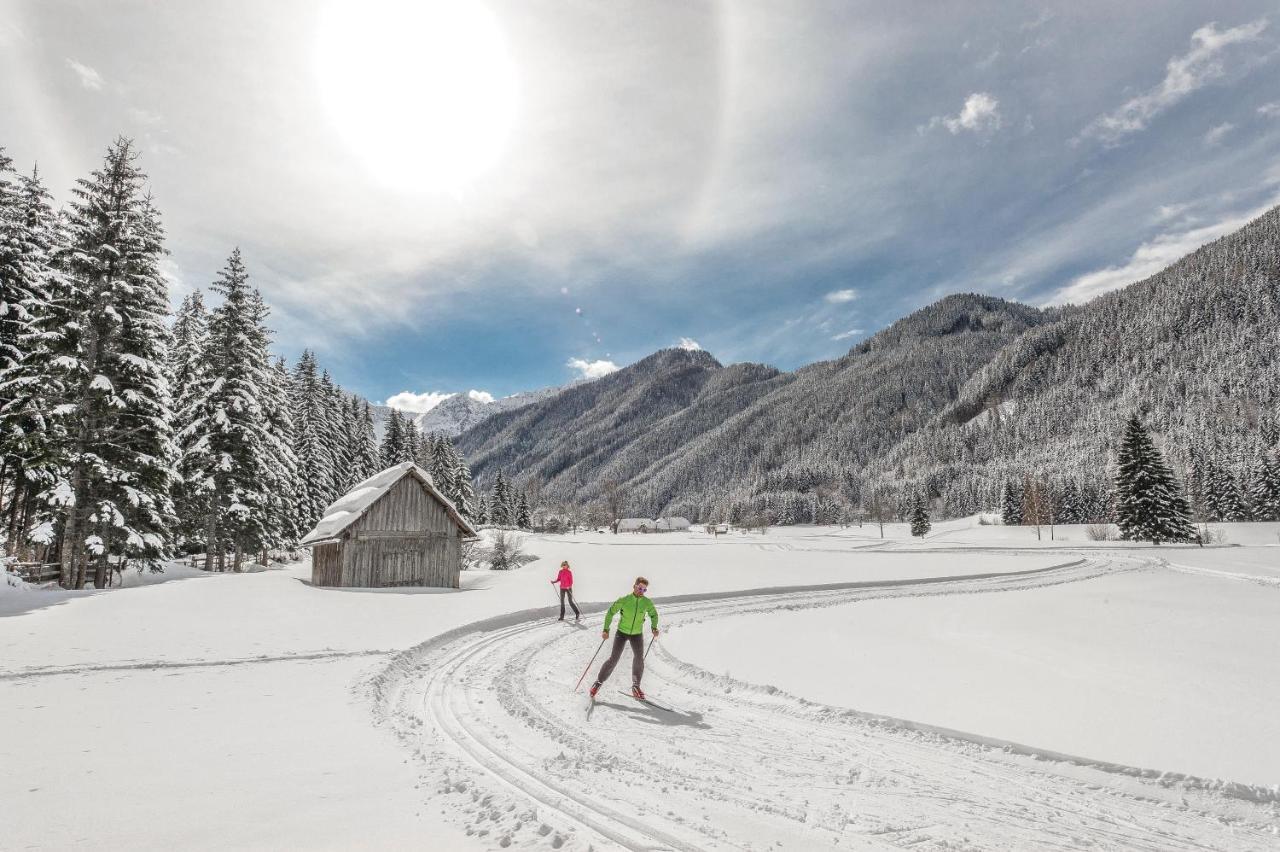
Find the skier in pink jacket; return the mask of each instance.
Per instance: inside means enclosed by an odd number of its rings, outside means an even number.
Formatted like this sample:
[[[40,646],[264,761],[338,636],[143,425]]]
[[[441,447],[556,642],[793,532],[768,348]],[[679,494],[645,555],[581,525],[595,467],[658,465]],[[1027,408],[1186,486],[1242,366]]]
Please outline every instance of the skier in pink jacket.
[[[572,588],[573,584],[573,576],[568,561],[563,561],[556,579],[552,580],[551,584],[558,584],[560,593],[560,615],[558,620],[565,620],[565,605],[566,597],[575,614],[575,621],[580,621],[580,612],[574,600]]]

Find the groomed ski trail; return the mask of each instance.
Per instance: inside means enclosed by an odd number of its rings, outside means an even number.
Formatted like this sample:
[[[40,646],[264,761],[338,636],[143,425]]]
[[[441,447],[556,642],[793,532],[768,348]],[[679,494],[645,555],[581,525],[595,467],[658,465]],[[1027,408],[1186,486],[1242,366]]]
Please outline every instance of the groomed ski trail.
[[[663,711],[626,699],[600,699],[590,711],[585,690],[571,691],[597,640],[585,643],[579,631],[564,631],[540,609],[502,616],[444,634],[396,657],[365,683],[377,719],[391,729],[421,766],[425,804],[492,848],[672,850],[814,848],[1273,850],[1280,846],[1280,792],[1054,754],[1014,743],[819,704],[710,673],[671,655],[661,641],[650,656],[644,685],[678,710]],[[1046,569],[1000,574],[767,589],[659,598],[663,621],[671,625],[755,612],[816,607],[895,597],[1016,592],[1149,567],[1135,558],[1093,555]],[[584,617],[604,608],[583,606]]]

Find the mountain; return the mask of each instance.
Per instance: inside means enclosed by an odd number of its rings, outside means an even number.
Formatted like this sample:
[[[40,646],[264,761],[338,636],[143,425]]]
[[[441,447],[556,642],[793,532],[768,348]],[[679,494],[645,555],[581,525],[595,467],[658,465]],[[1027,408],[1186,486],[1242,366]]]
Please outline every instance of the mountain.
[[[1005,484],[1036,480],[1093,507],[1080,516],[1105,514],[1112,451],[1127,413],[1140,410],[1197,500],[1209,480],[1247,495],[1261,459],[1276,448],[1280,400],[1280,216],[1280,207],[1156,275],[1083,305],[1044,310],[976,293],[949,296],[898,321],[841,357],[787,373],[759,364],[722,365],[707,353],[666,349],[596,382],[490,417],[463,432],[457,441],[483,485],[502,468],[549,501],[584,503],[600,499],[607,487],[620,489],[629,514],[678,513],[708,519],[764,511],[779,520],[813,511],[820,502],[867,505],[875,493],[892,506],[923,489],[943,515],[965,514],[997,506]]]
[[[572,387],[587,380],[580,379],[568,385],[518,393],[510,396],[490,400],[478,399],[470,393],[452,394],[427,412],[412,413],[414,421],[424,434],[440,433],[452,438],[477,425],[485,419],[495,414],[515,409],[553,397],[568,387]],[[380,440],[391,408],[384,405],[374,405],[373,412],[375,431]]]
[[[823,483],[840,483],[843,469],[860,467],[955,398],[961,385],[1000,349],[1028,328],[1046,321],[1046,312],[991,297],[960,295],[949,297],[890,326],[837,361],[821,362],[788,374],[757,363],[724,367],[705,351],[664,350],[596,382],[520,410],[493,417],[459,437],[459,445],[482,483],[503,468],[540,482],[544,500],[590,500],[599,497],[607,481],[625,483],[629,504],[646,513],[678,508],[696,515],[718,496],[810,490]]]

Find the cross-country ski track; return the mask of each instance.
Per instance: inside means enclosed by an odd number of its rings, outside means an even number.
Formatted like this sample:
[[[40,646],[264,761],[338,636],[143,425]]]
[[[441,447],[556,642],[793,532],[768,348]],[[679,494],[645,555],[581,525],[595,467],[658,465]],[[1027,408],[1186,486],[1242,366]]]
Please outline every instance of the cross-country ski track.
[[[546,610],[519,612],[460,628],[405,652],[361,682],[379,722],[389,727],[420,766],[425,809],[436,809],[483,845],[497,848],[632,849],[722,849],[829,848],[1250,850],[1280,848],[1280,791],[1144,769],[1038,750],[1025,745],[825,705],[710,673],[672,655],[660,640],[649,657],[644,686],[671,711],[643,705],[606,689],[593,709],[585,694],[600,658],[577,693],[573,686],[598,642],[598,607],[584,607],[585,629],[546,618]],[[1138,557],[1092,555],[1045,569],[1002,574],[778,588],[666,598],[658,602],[666,626],[783,608],[811,608],[894,597],[1005,593],[1075,582],[1124,571],[1153,569]],[[626,686],[629,653],[616,671],[612,686]]]

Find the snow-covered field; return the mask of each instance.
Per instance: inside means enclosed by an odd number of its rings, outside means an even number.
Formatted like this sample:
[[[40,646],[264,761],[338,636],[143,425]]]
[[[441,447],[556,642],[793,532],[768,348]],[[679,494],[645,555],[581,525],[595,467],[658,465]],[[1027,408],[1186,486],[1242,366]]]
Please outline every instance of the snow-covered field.
[[[311,589],[306,565],[242,576],[192,574],[103,593],[0,592],[0,749],[0,848],[766,848],[1195,848],[1248,849],[1280,846],[1280,761],[1274,650],[1280,637],[1279,525],[1225,525],[1230,548],[1154,548],[1089,541],[1081,528],[1058,528],[1056,537],[960,521],[938,525],[926,542],[911,541],[903,528],[795,528],[713,539],[703,535],[529,537],[526,548],[541,559],[516,572],[465,574],[462,591]],[[624,698],[626,659],[593,712],[572,688],[599,643],[598,612],[643,573],[670,631],[651,654],[645,687],[669,712]],[[572,561],[588,627],[546,619],[556,594],[549,582],[561,558]]]

